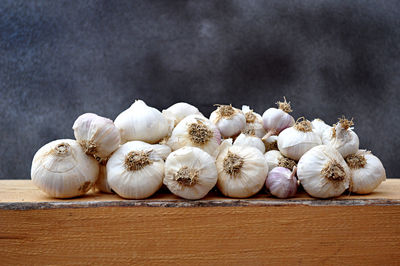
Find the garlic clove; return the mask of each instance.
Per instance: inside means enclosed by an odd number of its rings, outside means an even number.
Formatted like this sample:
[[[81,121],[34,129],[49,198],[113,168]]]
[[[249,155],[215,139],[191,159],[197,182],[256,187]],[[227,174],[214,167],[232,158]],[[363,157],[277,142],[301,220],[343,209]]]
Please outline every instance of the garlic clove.
[[[246,124],[246,120],[244,115],[241,110],[235,108],[230,105],[220,105],[217,109],[211,113],[210,117],[210,121],[217,126],[222,136],[226,138],[238,135],[245,126]]]
[[[211,123],[208,119],[202,116],[196,115],[190,115],[183,119],[174,129],[170,137],[167,142],[167,145],[174,151],[183,147],[188,146],[200,148],[208,153],[213,156],[216,157],[219,144],[221,143],[221,136],[219,131],[215,125]]]
[[[304,154],[299,161],[297,167],[297,176],[306,192],[313,197],[322,198],[338,197],[348,188],[351,176],[350,170],[340,153],[335,149],[329,146],[324,145],[320,145],[311,149]]]
[[[163,182],[173,194],[186,199],[194,200],[203,198],[215,185],[217,181],[217,170],[215,164],[215,159],[206,152],[196,147],[183,147],[171,153],[168,157],[165,164],[165,176]]]
[[[277,141],[279,151],[285,156],[296,161],[300,159],[303,154],[309,150],[314,147],[322,144],[321,140],[317,134],[312,131],[312,127],[309,121],[304,119],[303,121],[299,121],[292,127],[286,129],[281,132],[278,137],[278,143]]]
[[[93,155],[94,157],[98,157],[104,160],[108,158],[120,145],[120,134],[118,129],[114,124],[112,120],[90,113],[85,113],[77,118],[72,128],[73,128],[75,137],[78,142],[82,147],[87,155]]]
[[[190,115],[199,115],[203,116],[203,114],[194,106],[184,102],[179,102],[162,111],[162,114],[168,119],[172,120],[174,123],[174,128],[181,120]]]
[[[235,140],[233,145],[242,146],[247,146],[256,148],[262,152],[263,153],[265,153],[265,147],[263,142],[261,139],[254,135],[250,135],[242,133],[241,133]]]
[[[382,182],[386,180],[386,173],[382,163],[379,159],[370,152],[363,150],[359,150],[356,154],[350,155],[345,158],[345,160],[350,168],[352,179],[351,178],[350,191],[359,194],[367,194],[373,192]]]
[[[297,180],[295,176],[296,170],[296,166],[294,166],[292,170],[282,167],[277,167],[270,171],[266,180],[266,186],[270,193],[275,196],[279,198],[287,198],[295,196],[296,192],[297,192],[298,184]]]
[[[167,136],[171,129],[171,123],[155,108],[147,106],[143,101],[137,100],[129,108],[118,115],[114,122],[116,127],[120,130],[122,144],[127,142],[136,140],[151,143],[157,143],[163,138]]]
[[[260,191],[264,184],[268,173],[268,166],[262,153],[257,148],[250,147],[236,146],[234,145],[225,149],[218,155],[216,163],[218,175],[217,187],[225,196],[239,198],[245,198],[253,195]]]
[[[129,199],[143,199],[151,196],[161,187],[164,174],[164,166],[163,153],[158,153],[155,146],[141,141],[132,141],[121,145],[119,149],[113,153],[107,163],[107,177],[110,187],[121,197]]]
[[[92,157],[87,156],[79,145],[75,140],[67,139],[61,139],[50,142],[39,149],[34,156],[31,169],[31,178],[33,183],[40,189],[52,197],[59,198],[69,198],[82,195],[89,191],[96,181],[99,170],[98,162]]]
[[[345,157],[349,155],[354,154],[358,151],[359,147],[359,139],[356,133],[352,130],[351,126],[353,125],[353,120],[348,121],[345,117],[339,118],[339,122],[332,127],[326,129],[323,133],[322,138],[322,142],[324,145],[328,145],[338,150],[341,155]]]

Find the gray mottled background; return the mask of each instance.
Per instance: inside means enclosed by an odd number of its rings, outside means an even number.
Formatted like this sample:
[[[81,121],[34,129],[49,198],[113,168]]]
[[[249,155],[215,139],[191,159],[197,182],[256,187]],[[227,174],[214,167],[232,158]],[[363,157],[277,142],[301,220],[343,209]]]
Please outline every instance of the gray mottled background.
[[[136,99],[142,99],[152,106],[163,109],[178,101],[186,101],[194,104],[207,115],[212,111],[214,103],[231,103],[236,106],[247,104],[261,113],[284,95],[292,101],[294,116],[321,117],[332,125],[341,114],[355,118],[355,129],[359,136],[362,148],[368,148],[381,158],[389,177],[400,177],[399,149],[400,111],[400,10],[398,1],[197,1],[40,1],[0,0],[0,178],[6,179],[29,178],[31,161],[36,150],[49,141],[60,138],[73,138],[72,125],[77,116],[85,112],[93,112],[113,119]]]

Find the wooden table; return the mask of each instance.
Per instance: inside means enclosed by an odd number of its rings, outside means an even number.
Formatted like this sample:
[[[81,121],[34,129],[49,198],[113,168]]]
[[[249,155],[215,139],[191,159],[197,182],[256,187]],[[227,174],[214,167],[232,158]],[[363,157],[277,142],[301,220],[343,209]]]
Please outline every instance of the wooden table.
[[[205,199],[196,201],[183,200],[167,193],[159,193],[147,200],[124,200],[115,195],[91,193],[85,197],[63,200],[49,198],[31,184],[31,180],[0,180],[0,264],[103,264],[171,264],[242,265],[279,264],[350,264],[354,265],[371,264],[387,265],[400,263],[400,180],[389,179],[369,195],[347,195],[331,200],[314,199],[301,192],[293,199],[281,200],[262,193],[250,199],[228,199],[215,192],[208,195]]]

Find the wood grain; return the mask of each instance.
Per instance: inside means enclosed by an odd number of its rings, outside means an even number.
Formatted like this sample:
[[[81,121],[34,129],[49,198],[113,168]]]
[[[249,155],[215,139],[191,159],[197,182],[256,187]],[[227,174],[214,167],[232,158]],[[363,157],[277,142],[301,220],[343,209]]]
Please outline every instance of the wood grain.
[[[292,264],[302,265],[319,264],[356,264],[396,265],[400,260],[400,211],[399,196],[400,180],[388,180],[379,187],[375,193],[365,196],[353,195],[349,197],[344,196],[334,200],[316,200],[301,194],[290,201],[277,200],[262,193],[250,199],[240,200],[223,198],[214,193],[201,201],[187,201],[175,198],[169,194],[159,194],[146,201],[123,200],[114,195],[94,194],[81,198],[62,200],[50,199],[33,187],[29,181],[0,181],[0,265],[75,264],[83,265],[94,264],[108,265],[115,264],[163,265],[167,264],[188,265],[258,265],[269,264],[273,265]],[[7,208],[14,204],[23,204],[18,208]],[[32,208],[23,208],[24,204],[30,204]],[[200,205],[195,202],[209,202]]]

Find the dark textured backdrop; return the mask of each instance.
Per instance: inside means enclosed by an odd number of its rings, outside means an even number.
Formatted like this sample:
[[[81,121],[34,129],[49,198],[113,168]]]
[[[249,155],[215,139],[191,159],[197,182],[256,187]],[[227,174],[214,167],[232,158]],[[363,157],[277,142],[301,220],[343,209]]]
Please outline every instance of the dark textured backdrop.
[[[73,138],[72,125],[77,116],[85,112],[93,112],[113,119],[136,99],[142,99],[152,106],[162,109],[178,101],[186,101],[194,104],[208,116],[214,103],[231,103],[237,107],[248,104],[261,113],[284,95],[292,101],[295,116],[321,117],[331,124],[342,114],[355,118],[355,129],[359,136],[361,147],[371,149],[383,162],[389,177],[400,177],[399,151],[400,147],[400,89],[400,9],[397,1],[197,1],[0,1],[0,178],[29,178],[31,160],[36,150],[49,141],[60,138]]]

